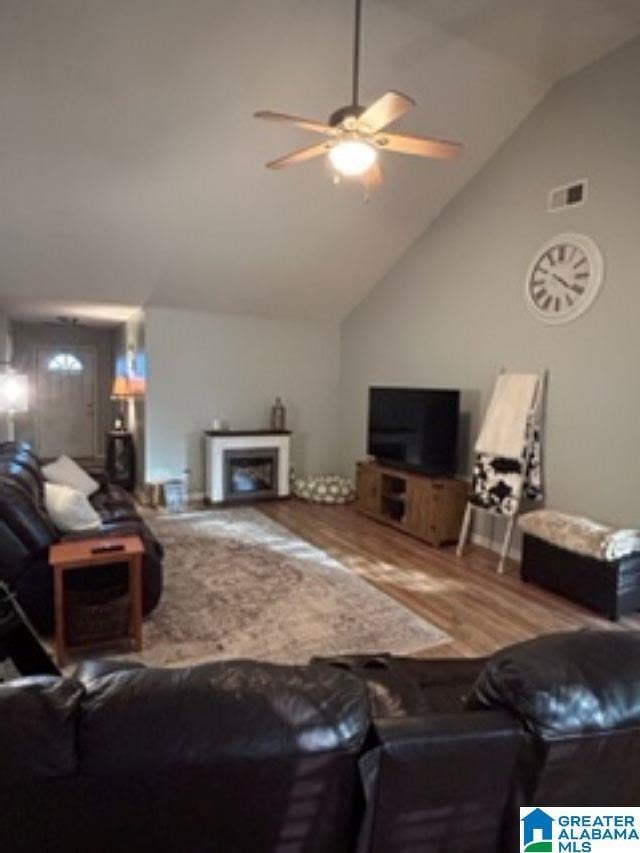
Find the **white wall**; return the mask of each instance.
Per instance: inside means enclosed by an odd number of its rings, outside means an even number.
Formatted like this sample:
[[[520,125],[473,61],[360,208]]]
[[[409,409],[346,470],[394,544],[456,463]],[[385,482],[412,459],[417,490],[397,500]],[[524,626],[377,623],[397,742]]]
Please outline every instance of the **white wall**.
[[[293,430],[292,451],[295,470],[312,473],[331,472],[338,462],[338,436],[339,332],[337,324],[236,315],[209,314],[167,309],[150,308],[145,311],[147,352],[149,367],[147,403],[146,478],[150,479],[180,475],[187,466],[191,471],[191,491],[198,492],[203,489],[204,476],[202,432],[209,428],[214,417],[226,420],[232,428],[255,428],[269,426],[270,407],[278,394],[288,408],[288,427]]]
[[[553,90],[491,161],[343,324],[341,405],[344,467],[348,472],[365,449],[367,386],[377,383],[460,387],[469,434],[474,437],[498,367],[550,369],[546,450],[548,504],[559,509],[585,513],[622,525],[640,525],[640,109],[639,105],[640,39],[570,78]],[[529,316],[522,297],[527,264],[542,243],[560,231],[582,231],[598,241],[606,261],[606,280],[602,293],[590,311],[574,323],[560,327],[545,326]],[[583,176],[590,180],[588,204],[556,215],[545,212],[548,189]],[[468,470],[468,457],[463,455],[462,470]]]

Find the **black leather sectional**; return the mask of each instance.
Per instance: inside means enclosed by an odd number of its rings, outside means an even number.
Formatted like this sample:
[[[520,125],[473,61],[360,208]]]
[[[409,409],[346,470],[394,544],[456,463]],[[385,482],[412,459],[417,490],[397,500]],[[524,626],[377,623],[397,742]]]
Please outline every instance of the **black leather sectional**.
[[[0,849],[15,853],[41,851],[233,853],[511,853],[518,850],[518,806],[636,806],[640,800],[640,634],[611,631],[550,635],[503,650],[489,660],[413,660],[381,656],[312,661],[307,667],[289,667],[246,661],[214,663],[189,669],[148,669],[107,663],[84,665],[74,678],[34,677],[0,684]]]
[[[44,481],[39,460],[26,444],[8,442],[0,444],[0,577],[16,594],[19,602],[40,633],[49,634],[53,628],[53,597],[52,572],[48,562],[49,545],[62,539],[86,534],[69,534],[61,536],[52,523],[44,508]],[[104,523],[100,536],[140,534],[145,546],[143,565],[143,611],[146,615],[158,604],[162,590],[162,547],[138,513],[133,498],[122,489],[104,480],[100,490],[89,499]],[[125,580],[123,566],[114,565],[74,572],[70,583],[79,588],[89,589],[113,585]]]

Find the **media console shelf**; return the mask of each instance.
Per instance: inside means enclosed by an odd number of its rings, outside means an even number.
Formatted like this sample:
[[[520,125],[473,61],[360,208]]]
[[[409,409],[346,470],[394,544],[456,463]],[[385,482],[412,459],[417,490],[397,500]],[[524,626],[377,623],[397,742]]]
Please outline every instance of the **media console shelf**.
[[[432,477],[423,474],[391,468],[375,462],[359,462],[356,471],[357,509],[367,516],[422,539],[435,546],[457,541],[467,499],[468,485],[462,478]]]

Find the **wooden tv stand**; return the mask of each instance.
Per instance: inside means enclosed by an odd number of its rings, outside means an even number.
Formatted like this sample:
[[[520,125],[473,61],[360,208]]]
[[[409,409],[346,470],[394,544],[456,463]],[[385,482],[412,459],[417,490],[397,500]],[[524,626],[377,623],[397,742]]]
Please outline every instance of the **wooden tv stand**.
[[[359,462],[356,469],[357,509],[367,516],[424,540],[437,547],[446,543],[457,541],[467,500],[468,484],[463,479],[452,477],[435,477],[385,466],[376,462]]]

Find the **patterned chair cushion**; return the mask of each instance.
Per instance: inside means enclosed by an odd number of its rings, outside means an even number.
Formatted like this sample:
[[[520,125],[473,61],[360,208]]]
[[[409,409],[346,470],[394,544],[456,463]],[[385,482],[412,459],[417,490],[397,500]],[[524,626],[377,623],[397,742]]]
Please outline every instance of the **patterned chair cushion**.
[[[334,504],[344,504],[355,500],[355,492],[352,482],[347,478],[337,475],[313,475],[302,477],[293,477],[292,482],[292,491],[295,496],[301,499],[317,503]]]

